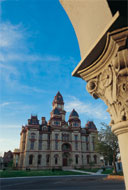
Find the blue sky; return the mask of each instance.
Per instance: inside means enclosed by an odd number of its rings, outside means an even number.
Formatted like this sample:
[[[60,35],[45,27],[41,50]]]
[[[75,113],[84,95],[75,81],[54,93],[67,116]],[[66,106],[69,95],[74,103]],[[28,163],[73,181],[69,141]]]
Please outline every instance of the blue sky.
[[[103,122],[110,123],[110,118],[106,110],[107,108],[101,100],[94,100],[87,92],[85,88],[86,82],[79,78],[72,77],[71,74],[74,69],[80,60],[80,52],[76,36],[73,28],[66,14],[60,4],[58,0],[0,0],[0,93],[0,141],[1,147],[0,154],[8,150],[13,150],[19,146],[21,126],[26,123],[31,114],[37,114],[39,119],[44,115],[48,121],[49,119],[52,108],[52,101],[57,92],[60,91],[63,96],[65,104],[65,109],[67,112],[66,121],[72,109],[74,108],[78,111],[83,127],[88,120],[93,120],[98,128],[100,127],[100,123]]]

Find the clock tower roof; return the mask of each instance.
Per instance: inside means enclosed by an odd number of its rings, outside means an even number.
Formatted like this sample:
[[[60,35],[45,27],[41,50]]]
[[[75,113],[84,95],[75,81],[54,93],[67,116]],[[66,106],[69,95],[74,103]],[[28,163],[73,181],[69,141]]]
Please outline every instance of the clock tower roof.
[[[53,105],[56,103],[56,104],[60,104],[63,105],[64,103],[63,98],[60,92],[58,91],[55,97],[54,96]]]

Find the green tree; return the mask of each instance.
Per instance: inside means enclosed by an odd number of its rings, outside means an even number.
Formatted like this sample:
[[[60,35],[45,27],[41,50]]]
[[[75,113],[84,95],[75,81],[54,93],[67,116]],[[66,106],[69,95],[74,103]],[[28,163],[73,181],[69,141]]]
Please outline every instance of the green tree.
[[[105,160],[112,163],[113,162],[114,169],[114,173],[117,174],[116,166],[115,161],[116,163],[117,154],[119,153],[119,149],[118,140],[116,136],[111,131],[111,127],[105,124],[106,123],[101,123],[103,127],[100,130],[97,137],[96,144],[96,151],[102,155],[103,155]]]

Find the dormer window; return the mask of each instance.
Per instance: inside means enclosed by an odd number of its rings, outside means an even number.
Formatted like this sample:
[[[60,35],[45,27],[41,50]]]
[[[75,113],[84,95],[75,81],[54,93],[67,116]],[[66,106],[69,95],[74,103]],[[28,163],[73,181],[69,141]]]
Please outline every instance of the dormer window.
[[[60,126],[58,125],[60,125],[60,121],[54,121],[54,125]]]
[[[32,124],[37,124],[37,121],[36,120],[32,120]]]
[[[74,127],[78,127],[78,123],[76,122],[75,122],[71,125]]]
[[[47,130],[47,126],[43,126],[43,130]]]

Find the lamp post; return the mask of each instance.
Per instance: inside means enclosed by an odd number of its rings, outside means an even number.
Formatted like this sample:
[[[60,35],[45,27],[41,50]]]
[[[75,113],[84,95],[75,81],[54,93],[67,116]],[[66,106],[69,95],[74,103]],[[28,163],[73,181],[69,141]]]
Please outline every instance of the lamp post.
[[[61,3],[68,15],[71,21],[76,33],[78,40],[82,59],[78,65],[73,72],[72,75],[81,78],[87,82],[86,90],[96,99],[101,98],[108,107],[108,111],[111,117],[111,121],[110,125],[112,129],[112,132],[118,136],[118,138],[125,181],[126,189],[128,190],[128,124],[128,41],[127,10],[122,11],[122,7],[127,9],[127,1],[119,1],[114,3],[110,0],[93,1],[87,0],[72,0],[68,1],[64,0],[60,0]]]

